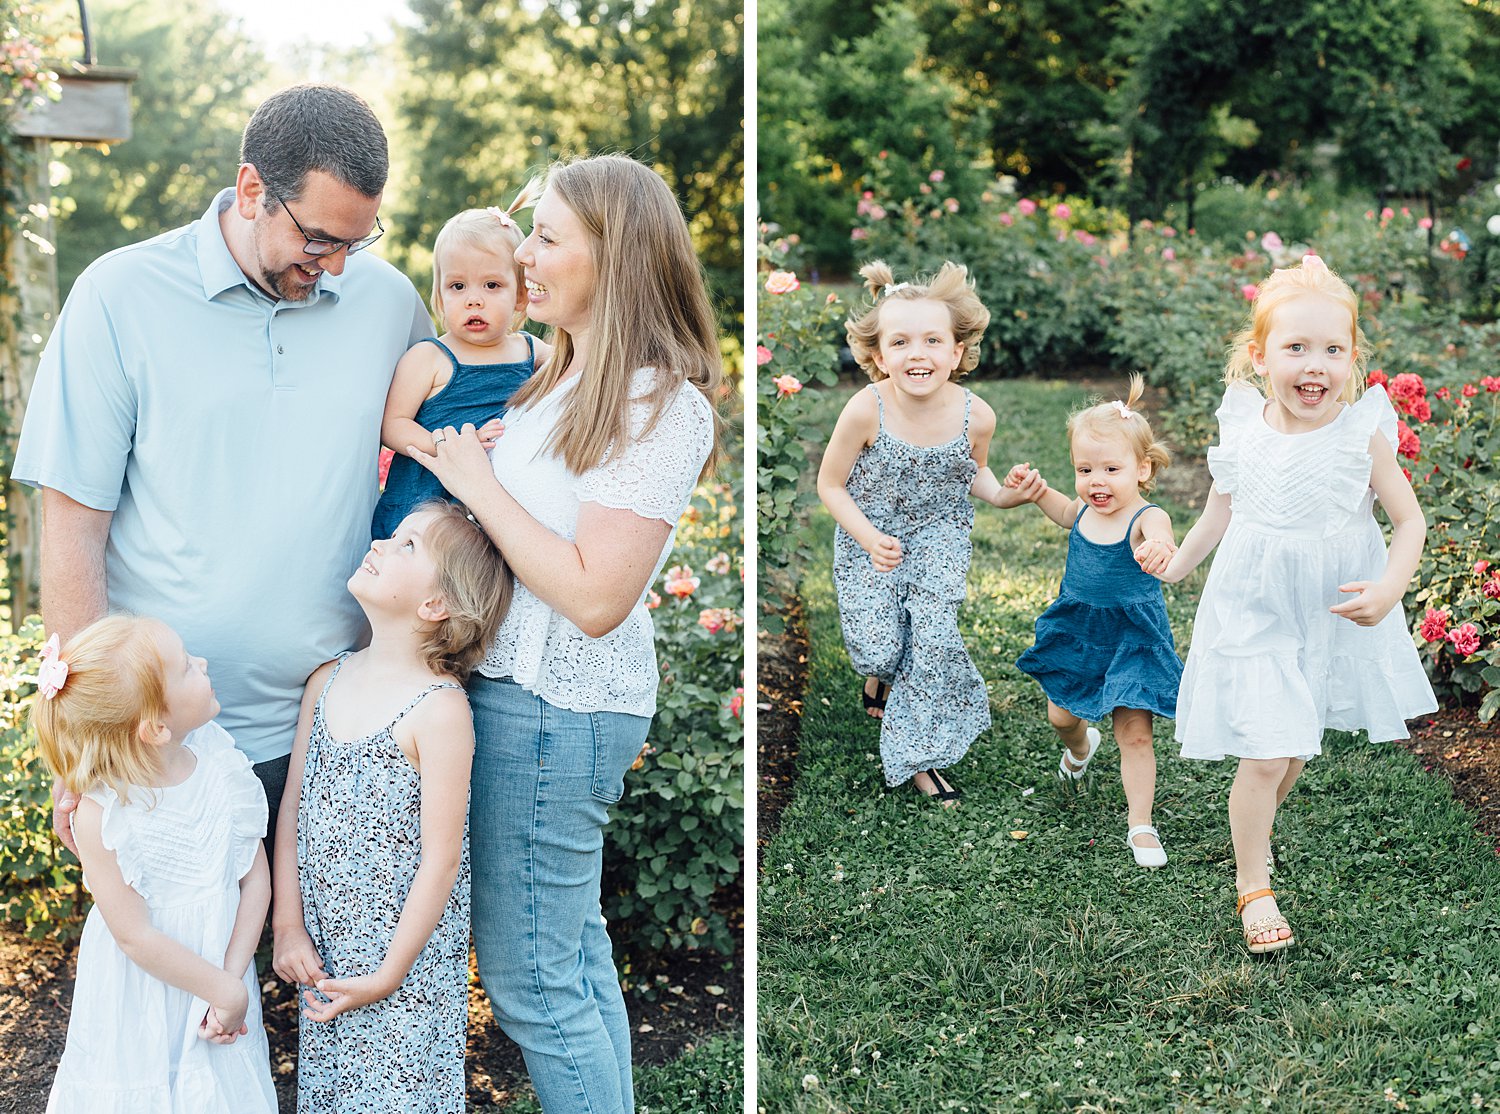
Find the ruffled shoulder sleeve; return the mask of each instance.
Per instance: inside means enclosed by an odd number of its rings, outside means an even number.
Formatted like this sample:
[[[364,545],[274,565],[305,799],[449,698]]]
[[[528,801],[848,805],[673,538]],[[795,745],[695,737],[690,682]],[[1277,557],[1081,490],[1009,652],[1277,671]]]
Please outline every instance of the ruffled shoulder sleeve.
[[[654,426],[647,433],[646,426],[653,408],[649,398],[656,384],[656,369],[641,368],[632,380],[631,439],[623,450],[613,445],[603,463],[579,476],[574,490],[580,502],[595,502],[612,508],[628,509],[645,518],[660,519],[674,525],[685,509],[712,445],[714,425],[712,407],[701,391],[688,383],[681,384],[661,412]]]
[[[1394,450],[1397,445],[1397,417],[1383,386],[1373,386],[1339,417],[1338,449],[1327,479],[1328,491],[1335,505],[1349,510],[1359,506],[1369,486],[1373,461],[1369,449],[1372,438],[1378,433],[1386,438]]]
[[[1217,489],[1227,495],[1238,487],[1240,459],[1246,432],[1264,408],[1265,401],[1262,395],[1248,384],[1236,382],[1227,386],[1220,406],[1216,412],[1220,430],[1220,442],[1207,451],[1207,462]]]
[[[145,860],[138,840],[134,838],[140,807],[150,802],[135,798],[151,793],[146,789],[134,788],[130,804],[123,802],[114,790],[105,786],[97,786],[83,795],[100,805],[102,812],[100,828],[101,842],[105,849],[114,852],[124,882],[149,898],[144,888]]]
[[[1351,443],[1357,444],[1361,449],[1367,449],[1369,441],[1377,431],[1384,436],[1394,451],[1399,447],[1398,426],[1398,417],[1383,385],[1369,387],[1362,397],[1350,406],[1344,417]]]
[[[221,786],[221,798],[229,814],[236,877],[243,877],[253,863],[258,843],[267,833],[268,810],[263,787],[249,760],[235,745],[230,734],[214,720],[190,733],[184,744],[193,748],[216,776]]]

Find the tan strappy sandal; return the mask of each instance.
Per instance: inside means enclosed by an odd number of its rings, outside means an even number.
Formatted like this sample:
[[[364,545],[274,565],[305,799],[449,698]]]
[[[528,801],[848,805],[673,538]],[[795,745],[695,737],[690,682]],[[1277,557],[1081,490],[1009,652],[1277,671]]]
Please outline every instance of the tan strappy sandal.
[[[1242,926],[1245,945],[1250,953],[1258,955],[1281,951],[1295,943],[1295,935],[1267,942],[1257,942],[1252,938],[1261,934],[1286,928],[1290,933],[1291,927],[1285,917],[1279,913],[1262,918]],[[1246,905],[1253,901],[1266,896],[1275,897],[1274,891],[1268,888],[1262,888],[1237,896],[1236,915],[1240,915]]]

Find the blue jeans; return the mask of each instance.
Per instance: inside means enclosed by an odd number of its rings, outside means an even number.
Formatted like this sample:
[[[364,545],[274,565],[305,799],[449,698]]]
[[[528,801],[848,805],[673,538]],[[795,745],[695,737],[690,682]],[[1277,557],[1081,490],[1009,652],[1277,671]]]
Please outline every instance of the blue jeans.
[[[619,713],[578,713],[554,707],[508,679],[498,680],[475,674],[468,685],[476,736],[470,807],[473,931],[480,977],[502,1029],[520,1046],[533,1084],[546,1114],[633,1114],[629,1024],[600,903],[603,833],[608,807],[623,796],[623,777],[643,747],[651,719]]]

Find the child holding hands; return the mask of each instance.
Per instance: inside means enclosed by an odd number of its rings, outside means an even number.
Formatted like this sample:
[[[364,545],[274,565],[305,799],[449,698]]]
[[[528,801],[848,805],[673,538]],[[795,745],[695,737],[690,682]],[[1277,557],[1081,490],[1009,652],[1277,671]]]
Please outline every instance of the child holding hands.
[[[818,494],[837,522],[834,574],[844,638],[854,667],[866,676],[865,707],[882,713],[880,749],[887,785],[913,781],[919,791],[950,807],[960,795],[939,771],[956,763],[991,722],[987,690],[965,649],[957,622],[957,608],[965,597],[974,513],[970,491],[1002,507],[1018,505],[1041,490],[1038,476],[1022,489],[1003,488],[985,466],[996,417],[989,405],[955,382],[978,363],[978,345],[990,318],[961,265],[949,261],[927,282],[897,284],[887,264],[876,260],[860,270],[873,301],[846,324],[850,348],[873,382],[848,401],[836,424],[818,474]]]
[[[1219,545],[1197,613],[1181,694],[1176,734],[1185,758],[1241,760],[1228,803],[1240,914],[1246,948],[1255,954],[1284,950],[1295,938],[1269,887],[1270,837],[1275,814],[1309,758],[1320,753],[1324,729],[1367,730],[1373,742],[1407,737],[1406,720],[1437,708],[1399,605],[1425,544],[1425,518],[1395,456],[1397,418],[1382,387],[1364,391],[1364,345],[1355,293],[1314,254],[1295,267],[1278,270],[1258,288],[1249,324],[1236,338],[1225,374],[1227,388],[1219,411],[1220,441],[1207,455],[1214,482],[1203,514],[1173,556],[1142,554],[1142,565],[1170,583],[1182,579]],[[1378,498],[1393,526],[1389,553],[1371,507]]]
[[[1034,501],[1053,522],[1070,531],[1064,575],[1057,600],[1036,620],[1036,640],[1016,664],[1040,683],[1047,698],[1047,718],[1065,745],[1059,760],[1059,776],[1074,781],[1082,779],[1101,742],[1100,731],[1088,722],[1110,717],[1120,750],[1121,777],[1127,801],[1128,823],[1125,841],[1138,865],[1155,869],[1168,861],[1158,830],[1152,824],[1156,768],[1152,737],[1152,715],[1174,716],[1182,664],[1176,654],[1160,585],[1139,567],[1135,553],[1146,559],[1173,551],[1172,527],[1166,512],[1144,498],[1170,457],[1137,407],[1144,390],[1142,376],[1133,375],[1127,400],[1094,405],[1071,415],[1067,425],[1074,468],[1076,499],[1050,487]],[[1025,482],[1026,465],[1017,465],[1005,482],[1017,486]]]
[[[344,1110],[352,1097],[374,1110],[463,1111],[469,941],[469,881],[466,827],[473,729],[462,682],[485,652],[508,606],[512,582],[500,554],[461,507],[440,502],[425,504],[399,524],[392,539],[376,541],[348,583],[373,630],[370,645],[322,667],[309,678],[287,781],[300,789],[284,797],[276,835],[275,971],[305,988],[299,1050],[298,1111]]]
[[[43,651],[33,716],[42,757],[68,790],[82,795],[71,821],[87,885],[96,902],[85,922],[67,1040],[48,1103],[48,1114],[134,1114],[138,1111],[232,1111],[271,1114],[277,1110],[253,960],[271,892],[262,839],[266,829],[266,797],[246,758],[212,717],[220,711],[203,659],[188,655],[175,631],[153,619],[120,615],[98,620],[60,647],[54,634]]]

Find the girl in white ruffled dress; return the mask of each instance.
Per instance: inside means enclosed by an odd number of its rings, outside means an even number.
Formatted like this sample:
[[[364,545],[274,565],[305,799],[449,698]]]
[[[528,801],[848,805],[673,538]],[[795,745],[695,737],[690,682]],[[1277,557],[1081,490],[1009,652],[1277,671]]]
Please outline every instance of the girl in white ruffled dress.
[[[264,793],[247,759],[212,718],[219,710],[204,660],[187,654],[177,633],[154,619],[114,615],[88,626],[60,650],[56,634],[43,651],[33,716],[43,758],[68,790],[82,795],[71,822],[94,905],[85,922],[67,1039],[47,1108],[48,1114],[205,1114],[273,1114],[277,1110],[253,960],[271,894],[263,841],[268,813]]]
[[[1308,759],[1320,753],[1323,730],[1365,731],[1377,742],[1407,737],[1406,719],[1437,709],[1400,605],[1425,543],[1426,521],[1396,457],[1397,417],[1382,387],[1364,390],[1364,344],[1355,293],[1314,254],[1297,266],[1278,270],[1258,289],[1249,324],[1235,340],[1225,377],[1228,385],[1218,415],[1221,441],[1207,453],[1213,483],[1205,510],[1174,555],[1141,555],[1144,568],[1171,583],[1182,579],[1219,545],[1197,613],[1177,706],[1176,736],[1187,759],[1241,759],[1228,804],[1240,913],[1246,947],[1256,954],[1286,949],[1295,939],[1269,887],[1270,837],[1275,814]],[[1378,498],[1392,526],[1389,553],[1371,508]]]

